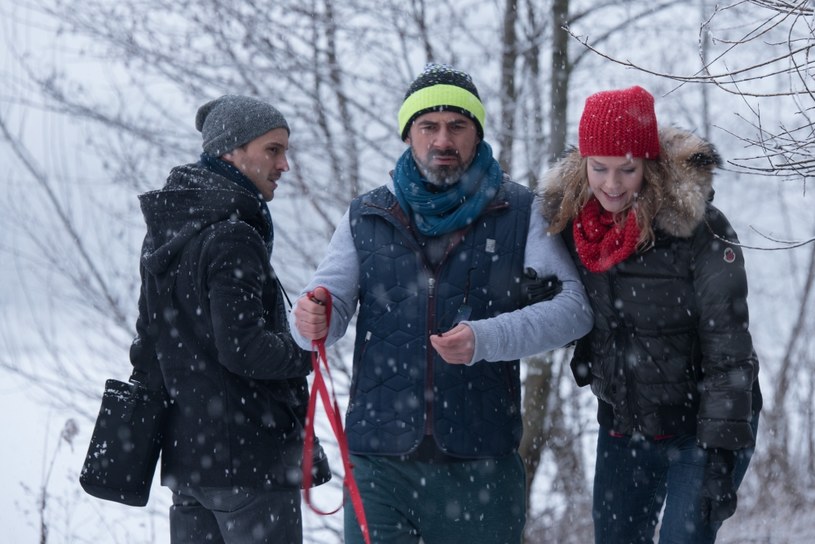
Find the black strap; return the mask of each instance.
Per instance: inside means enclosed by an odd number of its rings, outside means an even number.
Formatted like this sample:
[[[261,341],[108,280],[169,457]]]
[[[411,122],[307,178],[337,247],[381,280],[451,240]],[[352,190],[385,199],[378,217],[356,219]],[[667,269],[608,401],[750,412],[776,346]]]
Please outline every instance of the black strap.
[[[287,303],[290,311],[293,307],[292,303],[279,278],[275,271],[275,280],[277,284],[278,287],[283,294]]]

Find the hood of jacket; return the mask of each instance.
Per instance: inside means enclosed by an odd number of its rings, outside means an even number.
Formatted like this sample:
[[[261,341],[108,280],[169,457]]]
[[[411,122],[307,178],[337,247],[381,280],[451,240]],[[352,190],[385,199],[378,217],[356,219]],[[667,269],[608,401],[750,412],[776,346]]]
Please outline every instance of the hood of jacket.
[[[147,233],[142,255],[142,262],[149,273],[158,274],[165,272],[176,255],[186,246],[187,242],[209,226],[225,220],[243,220],[257,229],[264,239],[270,232],[271,226],[261,210],[265,203],[236,183],[197,164],[189,164],[173,168],[163,189],[145,193],[139,196],[141,209],[147,226]]]
[[[663,197],[659,209],[654,218],[654,227],[670,235],[685,238],[690,236],[703,219],[707,204],[714,198],[712,185],[715,168],[721,166],[721,158],[712,144],[689,131],[673,127],[660,127],[659,133],[660,147],[659,167],[660,175],[653,179],[648,178],[647,182],[661,187]],[[560,207],[565,189],[575,177],[581,175],[581,157],[578,149],[572,149],[545,174],[541,184],[543,215],[550,221]]]

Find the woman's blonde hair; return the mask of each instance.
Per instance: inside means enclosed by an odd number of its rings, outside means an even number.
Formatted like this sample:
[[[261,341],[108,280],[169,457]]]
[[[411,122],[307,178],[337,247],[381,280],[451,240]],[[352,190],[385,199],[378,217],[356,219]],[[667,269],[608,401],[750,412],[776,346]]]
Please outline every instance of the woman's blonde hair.
[[[663,163],[657,159],[643,159],[643,182],[639,193],[626,210],[616,215],[615,221],[623,222],[629,210],[634,209],[640,231],[637,247],[638,250],[644,250],[653,245],[655,238],[653,223],[663,200],[663,188],[660,181],[666,179]],[[560,204],[550,219],[549,233],[559,233],[565,230],[570,221],[574,220],[592,196],[588,181],[588,157],[580,157],[577,163],[576,175],[568,176],[545,188],[544,199],[557,198],[555,194],[562,192]]]

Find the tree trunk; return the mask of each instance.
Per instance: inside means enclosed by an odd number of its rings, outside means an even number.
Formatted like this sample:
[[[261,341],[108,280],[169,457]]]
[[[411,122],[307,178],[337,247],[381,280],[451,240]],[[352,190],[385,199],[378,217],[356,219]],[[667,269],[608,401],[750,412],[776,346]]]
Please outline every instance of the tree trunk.
[[[552,74],[550,94],[550,122],[548,156],[550,164],[562,155],[566,147],[568,123],[568,95],[571,66],[568,53],[569,34],[562,27],[567,24],[569,15],[569,0],[557,0],[553,1],[551,21],[553,21],[552,40]]]
[[[507,0],[504,13],[502,39],[501,86],[500,94],[501,98],[501,107],[500,124],[498,134],[498,142],[500,149],[498,157],[498,161],[505,172],[511,173],[513,165],[513,150],[515,123],[515,116],[517,97],[515,81],[515,63],[518,51],[516,25],[518,10],[517,0]]]
[[[526,469],[527,492],[527,510],[530,503],[530,495],[532,486],[546,441],[546,409],[551,395],[552,373],[552,352],[531,357],[526,360],[527,372],[523,405],[523,436],[519,450]]]

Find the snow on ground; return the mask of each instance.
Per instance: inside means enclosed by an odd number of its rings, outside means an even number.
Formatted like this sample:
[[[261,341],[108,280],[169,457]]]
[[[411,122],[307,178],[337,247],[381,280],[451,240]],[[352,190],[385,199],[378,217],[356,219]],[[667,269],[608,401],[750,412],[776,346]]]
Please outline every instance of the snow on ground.
[[[15,378],[4,377],[0,391],[0,427],[5,437],[0,475],[0,511],[2,515],[3,541],[13,543],[38,542],[40,531],[39,500],[41,487],[57,448],[65,421],[74,416],[44,406],[32,389]],[[48,484],[49,499],[45,508],[49,543],[76,543],[169,544],[167,513],[169,494],[165,488],[154,487],[150,503],[147,508],[133,508],[90,498],[81,491],[77,479],[91,431],[91,423],[79,422],[79,433],[74,440],[73,449],[64,441],[59,447]],[[741,510],[724,524],[717,544],[807,544],[815,542],[815,511],[809,509],[798,511],[780,501],[772,510],[753,515]],[[341,524],[341,511],[325,520],[306,512],[306,526],[311,528],[308,541],[324,544],[341,543],[335,531]],[[315,499],[322,508],[332,508],[338,504],[338,471],[341,465],[338,459],[334,462],[335,480],[330,488],[316,488]],[[319,532],[315,529],[326,522],[332,527]],[[336,449],[328,444],[332,457],[336,457]]]

